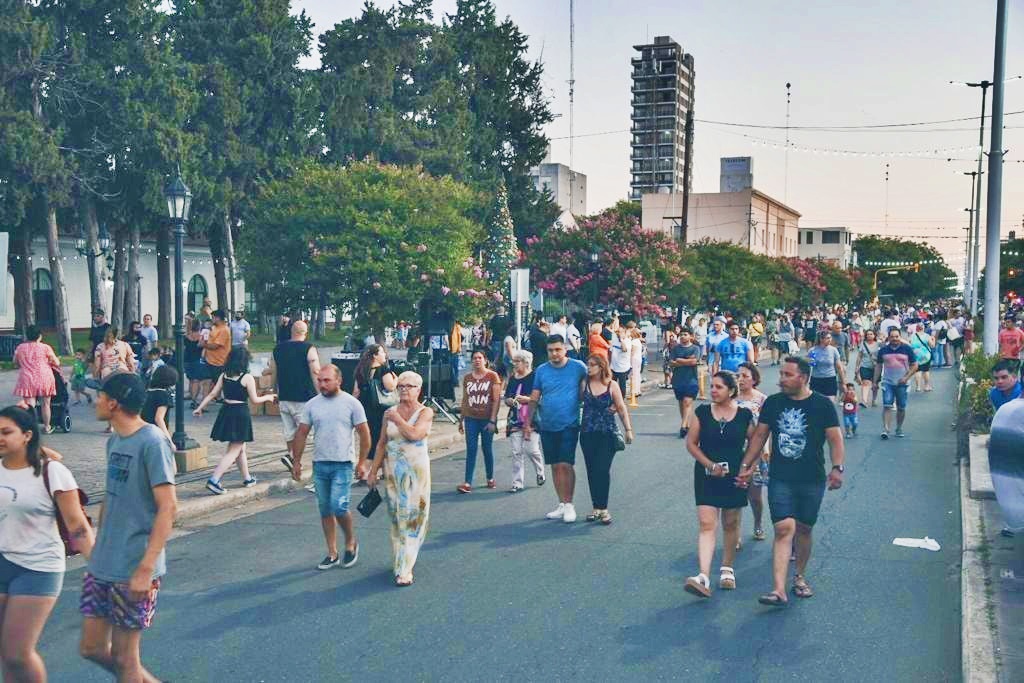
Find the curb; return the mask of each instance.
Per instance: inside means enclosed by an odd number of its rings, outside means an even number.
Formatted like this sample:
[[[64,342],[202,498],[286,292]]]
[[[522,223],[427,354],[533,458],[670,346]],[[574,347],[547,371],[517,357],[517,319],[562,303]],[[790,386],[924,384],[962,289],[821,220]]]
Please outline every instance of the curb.
[[[970,434],[969,439],[969,478],[970,498],[975,499],[996,499],[989,465],[987,448],[988,448],[989,435],[980,435]]]
[[[999,678],[993,630],[989,622],[988,613],[991,606],[986,590],[987,572],[983,549],[987,542],[984,533],[981,512],[981,503],[973,498],[968,481],[970,471],[964,463],[960,468],[960,491],[962,531],[961,609],[962,613],[961,639],[962,659],[962,680],[973,683],[993,683]]]

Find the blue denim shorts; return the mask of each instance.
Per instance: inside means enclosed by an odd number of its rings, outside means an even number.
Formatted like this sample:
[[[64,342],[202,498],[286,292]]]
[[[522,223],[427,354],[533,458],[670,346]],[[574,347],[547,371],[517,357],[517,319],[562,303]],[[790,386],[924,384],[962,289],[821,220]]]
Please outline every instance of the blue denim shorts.
[[[771,478],[768,487],[768,500],[772,522],[776,523],[788,518],[793,518],[798,522],[810,527],[816,523],[825,489],[825,481],[792,482]]]
[[[560,431],[540,431],[540,436],[544,459],[545,463],[549,465],[560,464],[575,465],[576,451],[580,431],[578,427],[569,427]]]
[[[908,399],[908,384],[900,384],[894,385],[883,382],[881,386],[883,395],[883,406],[887,408],[895,407],[900,410],[906,410]]]
[[[27,569],[8,560],[0,553],[0,595],[15,596],[34,596],[55,597],[59,595],[62,588],[64,572],[44,572]]]
[[[354,466],[352,462],[316,461],[313,465],[313,477],[315,484],[319,513],[322,518],[343,516],[348,513],[350,498],[350,492]]]

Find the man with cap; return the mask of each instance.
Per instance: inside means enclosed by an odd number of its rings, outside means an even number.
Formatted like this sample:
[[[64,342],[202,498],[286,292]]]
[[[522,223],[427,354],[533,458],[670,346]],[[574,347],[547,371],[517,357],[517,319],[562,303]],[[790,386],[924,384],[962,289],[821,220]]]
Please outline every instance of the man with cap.
[[[177,505],[174,483],[174,460],[170,444],[161,430],[139,417],[147,394],[145,382],[135,373],[120,372],[108,376],[99,389],[95,404],[96,418],[111,423],[113,433],[107,444],[106,494],[101,511],[96,543],[89,558],[80,599],[80,610],[84,618],[80,648],[82,655],[124,681],[158,680],[142,666],[140,650],[142,632],[152,624],[162,577],[166,571],[165,546],[171,534]]]
[[[90,350],[87,356],[90,359],[94,357],[96,347],[103,342],[110,325],[105,319],[105,311],[101,308],[97,308],[93,310],[93,320],[91,324],[89,335],[90,345]]]

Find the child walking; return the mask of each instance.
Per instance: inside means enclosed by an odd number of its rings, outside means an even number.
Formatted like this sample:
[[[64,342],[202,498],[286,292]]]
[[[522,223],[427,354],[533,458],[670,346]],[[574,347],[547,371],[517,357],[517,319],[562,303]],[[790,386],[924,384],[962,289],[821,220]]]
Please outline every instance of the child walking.
[[[206,484],[206,488],[212,493],[219,495],[226,491],[221,484],[221,479],[232,464],[236,462],[245,487],[253,486],[257,481],[249,473],[245,443],[253,441],[252,424],[248,402],[261,403],[276,401],[276,394],[257,395],[255,379],[248,373],[249,363],[249,353],[245,347],[235,347],[230,353],[223,373],[210,392],[193,412],[199,417],[206,405],[222,394],[223,402],[211,432],[211,440],[228,442],[228,448]]]
[[[80,405],[83,394],[89,404],[92,404],[92,398],[86,387],[86,377],[88,369],[88,365],[86,361],[86,355],[84,349],[77,349],[74,356],[73,367],[71,382],[71,387],[74,394],[74,405]]]
[[[171,392],[177,381],[178,374],[175,368],[166,365],[162,365],[153,371],[148,385],[146,399],[140,417],[146,422],[155,425],[162,431],[169,441],[173,441],[169,428],[168,415],[169,411],[173,405],[173,398]]]
[[[859,424],[857,396],[855,386],[851,383],[846,383],[844,393],[842,398],[843,420],[846,438],[850,438],[856,436],[857,428]]]

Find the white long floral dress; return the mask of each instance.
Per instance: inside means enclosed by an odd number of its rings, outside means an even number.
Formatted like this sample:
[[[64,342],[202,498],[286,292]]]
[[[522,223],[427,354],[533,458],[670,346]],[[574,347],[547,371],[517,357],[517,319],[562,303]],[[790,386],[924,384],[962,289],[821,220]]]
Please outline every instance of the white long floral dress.
[[[387,427],[387,457],[384,463],[386,499],[391,521],[391,538],[394,560],[394,576],[407,577],[411,575],[420,549],[427,532],[430,507],[431,479],[427,440],[411,441],[405,439],[395,423],[389,421]],[[424,408],[419,408],[409,420],[409,424],[415,424]]]

